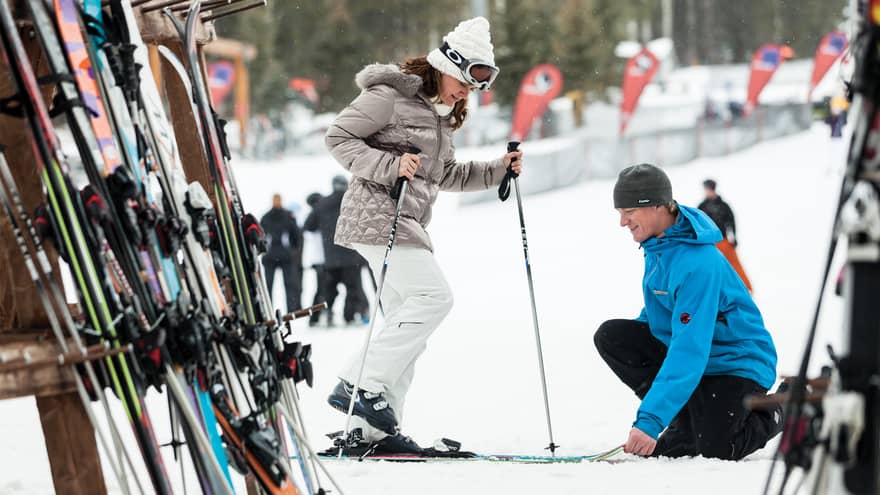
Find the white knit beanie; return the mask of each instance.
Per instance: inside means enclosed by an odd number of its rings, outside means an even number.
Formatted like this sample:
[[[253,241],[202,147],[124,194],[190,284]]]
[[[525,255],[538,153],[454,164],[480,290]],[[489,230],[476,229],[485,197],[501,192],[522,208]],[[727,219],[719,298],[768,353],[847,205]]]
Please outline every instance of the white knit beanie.
[[[444,36],[443,41],[464,57],[470,60],[485,62],[494,66],[493,46],[491,42],[490,27],[488,20],[483,17],[477,17],[460,22],[453,31]],[[463,82],[467,83],[458,67],[442,53],[439,48],[434,48],[427,56],[427,60],[434,68]]]

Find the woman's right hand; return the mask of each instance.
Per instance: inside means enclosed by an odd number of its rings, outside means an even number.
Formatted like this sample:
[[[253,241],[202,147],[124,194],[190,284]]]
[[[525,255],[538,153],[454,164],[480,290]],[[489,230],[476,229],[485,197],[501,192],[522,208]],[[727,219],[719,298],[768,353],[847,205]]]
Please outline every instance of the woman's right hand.
[[[398,174],[398,177],[405,177],[410,180],[413,180],[416,170],[421,166],[420,157],[416,154],[404,153],[400,158]]]

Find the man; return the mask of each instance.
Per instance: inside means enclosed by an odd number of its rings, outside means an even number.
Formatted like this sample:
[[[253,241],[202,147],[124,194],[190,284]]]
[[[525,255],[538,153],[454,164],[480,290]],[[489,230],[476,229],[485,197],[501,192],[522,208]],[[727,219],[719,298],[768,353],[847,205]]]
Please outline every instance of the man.
[[[260,224],[267,237],[268,249],[262,259],[266,274],[266,282],[270,295],[273,287],[276,269],[281,269],[285,288],[287,311],[291,312],[301,309],[301,280],[302,276],[301,255],[302,239],[301,232],[293,213],[283,207],[281,195],[276,193],[272,198],[272,208],[262,217]]]
[[[646,254],[643,282],[644,309],[635,320],[616,319],[604,322],[594,336],[595,346],[610,368],[642,401],[623,450],[631,454],[675,457],[700,455],[736,461],[760,448],[783,428],[781,408],[771,411],[748,411],[743,405],[744,396],[766,393],[776,379],[776,354],[774,344],[751,297],[714,244],[721,239],[721,232],[703,212],[675,203],[670,182],[665,173],[653,165],[643,164],[623,169],[614,188],[614,206],[620,214],[620,225],[627,228]]]
[[[731,208],[716,192],[717,183],[713,179],[708,179],[703,182],[705,198],[697,207],[709,216],[722,233],[722,240],[717,243],[717,247],[735,270],[750,293],[752,288],[749,278],[747,277],[736,253],[737,244],[735,219]]]
[[[355,251],[335,244],[334,240],[342,199],[348,187],[348,180],[342,175],[332,178],[333,193],[318,201],[304,223],[304,230],[311,232],[319,231],[322,237],[324,253],[324,272],[321,293],[328,306],[327,315],[329,327],[333,325],[332,307],[338,293],[336,288],[340,283],[345,286],[346,296],[343,316],[346,323],[351,324],[355,319],[355,314],[363,310],[365,297],[361,281],[361,268],[364,262],[361,256]]]

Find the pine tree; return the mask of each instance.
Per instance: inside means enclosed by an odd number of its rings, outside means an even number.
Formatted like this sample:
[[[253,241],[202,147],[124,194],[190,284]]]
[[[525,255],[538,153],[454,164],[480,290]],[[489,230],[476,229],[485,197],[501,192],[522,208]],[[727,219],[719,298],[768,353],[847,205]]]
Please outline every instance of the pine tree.
[[[501,69],[501,73],[493,86],[499,102],[509,104],[514,102],[521,83],[527,72],[536,65],[542,63],[559,64],[559,59],[553,47],[553,34],[557,30],[556,19],[553,13],[558,10],[562,0],[522,0],[504,2],[503,7],[495,12],[493,30],[496,63]]]
[[[557,54],[565,85],[565,90],[579,90],[583,91],[599,89],[602,85],[598,77],[600,65],[608,59],[605,53],[612,44],[601,35],[602,27],[594,14],[594,0],[566,0],[558,12],[558,35],[555,39],[554,48]]]

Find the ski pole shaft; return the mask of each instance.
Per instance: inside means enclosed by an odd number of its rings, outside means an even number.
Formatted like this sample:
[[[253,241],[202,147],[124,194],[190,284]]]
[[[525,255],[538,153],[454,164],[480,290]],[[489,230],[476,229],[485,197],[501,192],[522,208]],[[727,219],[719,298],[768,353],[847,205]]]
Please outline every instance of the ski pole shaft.
[[[385,252],[376,295],[376,302],[373,309],[369,328],[364,340],[358,374],[350,397],[345,426],[343,432],[343,440],[347,439],[350,429],[355,401],[357,400],[369,346],[377,317],[389,262],[390,254],[396,238],[397,228],[400,217],[402,206],[405,200],[409,181],[406,177],[399,177],[395,186],[391,192],[391,196],[397,199],[395,214],[392,224],[387,247]],[[414,154],[421,153],[418,148],[410,146],[407,152]],[[337,457],[342,458],[343,449],[341,446]]]
[[[520,188],[518,182],[518,176],[514,175],[513,179],[517,202],[527,278],[530,295],[531,308],[533,319],[533,323],[536,342],[538,363],[542,389],[549,440],[549,444],[547,448],[554,456],[557,446],[554,441],[552,427],[543,355],[535,297],[531,267],[528,250],[528,246]],[[510,141],[507,148],[508,152],[516,151],[520,142]],[[513,174],[512,169],[509,173]],[[515,157],[511,162],[515,161]]]

